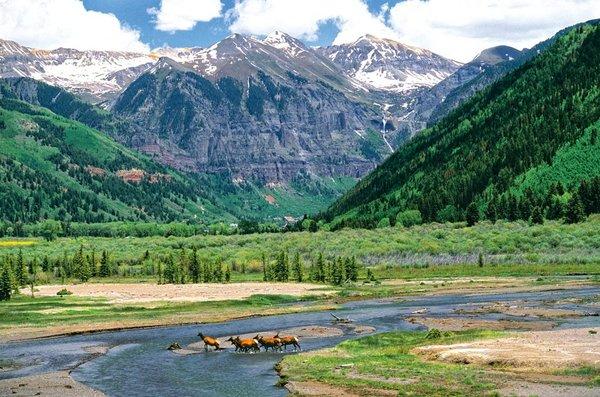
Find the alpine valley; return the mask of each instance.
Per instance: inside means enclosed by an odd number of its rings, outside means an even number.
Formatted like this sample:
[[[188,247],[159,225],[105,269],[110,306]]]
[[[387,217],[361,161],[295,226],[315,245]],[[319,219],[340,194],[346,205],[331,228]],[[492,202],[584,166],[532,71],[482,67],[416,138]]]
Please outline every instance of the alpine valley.
[[[2,152],[3,163],[33,171],[43,170],[58,183],[70,172],[84,191],[89,189],[112,200],[123,201],[118,192],[94,191],[109,177],[119,179],[131,191],[144,191],[142,180],[152,184],[158,199],[170,203],[171,210],[153,215],[132,201],[130,210],[109,203],[95,212],[97,219],[194,219],[208,222],[225,213],[224,219],[288,220],[323,210],[427,125],[442,118],[479,91],[541,52],[546,47],[520,51],[504,45],[486,50],[465,65],[426,50],[368,35],[348,44],[313,48],[278,30],[263,38],[234,34],[207,48],[158,48],[147,54],[104,51],[82,51],[61,48],[50,51],[28,48],[11,41],[0,41],[0,56],[2,141],[16,148],[20,142],[34,140],[41,157],[34,161],[10,150]],[[113,147],[104,153],[119,152],[109,160],[82,155],[77,140],[103,136],[97,140]],[[50,196],[40,198],[37,220],[55,216],[77,218],[76,213],[85,203],[66,208],[49,204]],[[167,183],[182,183],[178,190],[197,189],[200,201],[190,206],[187,193],[175,200]],[[22,181],[9,188],[15,206],[19,206],[19,194],[26,196]],[[170,175],[168,181],[155,175]],[[81,131],[70,138],[69,131]],[[140,178],[123,176],[134,173]]]

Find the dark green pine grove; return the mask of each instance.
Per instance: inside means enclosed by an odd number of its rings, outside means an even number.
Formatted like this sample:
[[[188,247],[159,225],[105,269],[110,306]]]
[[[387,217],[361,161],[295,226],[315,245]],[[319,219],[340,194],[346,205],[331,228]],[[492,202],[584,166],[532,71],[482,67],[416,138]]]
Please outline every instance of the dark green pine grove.
[[[346,226],[371,228],[388,222],[393,225],[411,218],[425,222],[467,221],[470,225],[481,219],[521,219],[536,223],[549,219],[563,219],[569,222],[578,222],[588,214],[600,212],[600,143],[598,137],[600,130],[600,26],[587,24],[572,29],[541,54],[481,92],[437,124],[416,136],[320,216],[335,229]]]

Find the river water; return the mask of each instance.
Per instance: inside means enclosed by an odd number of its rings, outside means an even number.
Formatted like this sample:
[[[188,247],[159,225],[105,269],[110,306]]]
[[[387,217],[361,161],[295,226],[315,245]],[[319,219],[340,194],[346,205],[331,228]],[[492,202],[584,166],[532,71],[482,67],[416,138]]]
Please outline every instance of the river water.
[[[285,389],[274,386],[279,379],[273,367],[286,353],[239,354],[230,350],[188,355],[178,355],[165,349],[172,342],[177,341],[183,346],[198,341],[197,332],[217,336],[257,333],[310,325],[332,326],[330,311],[251,318],[211,324],[165,327],[97,333],[0,344],[0,359],[17,361],[21,366],[18,370],[0,372],[0,379],[67,369],[72,369],[71,375],[77,380],[110,396],[279,396],[287,395]],[[427,316],[453,316],[456,307],[467,308],[487,303],[518,300],[527,302],[527,306],[543,306],[555,301],[552,307],[594,312],[598,308],[580,303],[555,303],[570,298],[583,298],[600,294],[600,286],[550,291],[490,294],[486,295],[453,295],[353,302],[344,305],[335,315],[351,318],[355,323],[375,327],[376,331],[425,329],[404,320],[413,311],[427,307]],[[303,350],[309,350],[332,346],[345,339],[357,337],[351,333],[343,336],[301,339]],[[576,317],[564,321],[560,326],[580,327],[598,325],[598,317]],[[100,356],[91,355],[85,349],[99,345],[112,347],[107,354]],[[478,318],[499,319],[510,319],[511,316],[491,313],[478,315]],[[520,317],[519,321],[528,320]]]

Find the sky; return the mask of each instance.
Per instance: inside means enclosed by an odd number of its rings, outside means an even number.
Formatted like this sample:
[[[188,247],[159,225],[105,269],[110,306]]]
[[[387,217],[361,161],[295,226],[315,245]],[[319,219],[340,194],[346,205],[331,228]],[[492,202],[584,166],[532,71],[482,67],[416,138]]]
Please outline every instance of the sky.
[[[409,45],[425,48],[452,59],[467,62],[484,49],[497,45],[510,45],[519,49],[530,47],[549,37],[562,28],[581,22],[600,17],[600,0],[0,0],[0,38],[11,40],[30,47],[49,49],[61,47],[83,49],[117,50],[143,52],[162,46],[179,47],[207,47],[233,33],[240,33],[263,36],[274,30],[284,31],[312,46],[349,43],[366,34],[393,39]]]

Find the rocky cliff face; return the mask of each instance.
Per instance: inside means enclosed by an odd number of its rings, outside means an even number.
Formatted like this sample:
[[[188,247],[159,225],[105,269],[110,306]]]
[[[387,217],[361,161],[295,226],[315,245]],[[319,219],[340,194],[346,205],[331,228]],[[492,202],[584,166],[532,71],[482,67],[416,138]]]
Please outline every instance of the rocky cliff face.
[[[207,69],[215,66],[200,62],[182,64],[164,57],[149,71],[133,82],[117,100],[112,109],[118,115],[143,127],[146,132],[129,138],[133,145],[155,156],[164,163],[199,172],[229,173],[235,181],[247,179],[259,180],[265,183],[290,180],[300,173],[307,173],[319,176],[348,176],[359,177],[375,166],[380,158],[391,152],[387,146],[374,144],[365,137],[368,130],[379,128],[378,115],[367,106],[351,99],[318,77],[311,76],[299,67],[287,71],[277,58],[269,57],[269,69],[260,67],[258,61],[247,61],[239,57],[240,64],[228,73],[230,62],[224,62],[224,67],[215,69],[210,80],[197,73],[200,64]],[[232,42],[230,48],[242,47],[243,43]],[[233,39],[246,41],[245,36]]]

